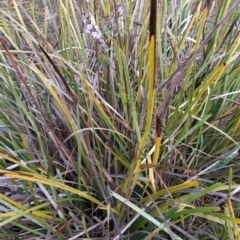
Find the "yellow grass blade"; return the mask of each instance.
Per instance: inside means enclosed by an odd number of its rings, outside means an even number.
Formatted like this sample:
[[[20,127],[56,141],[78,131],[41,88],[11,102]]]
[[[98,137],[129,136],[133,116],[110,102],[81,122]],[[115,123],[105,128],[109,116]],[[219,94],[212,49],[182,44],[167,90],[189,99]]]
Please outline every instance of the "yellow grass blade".
[[[105,207],[100,201],[93,197],[89,195],[84,192],[80,191],[76,189],[66,185],[55,180],[51,180],[46,178],[46,177],[41,176],[34,173],[17,172],[4,170],[0,169],[0,174],[2,174],[6,177],[13,179],[15,178],[18,179],[25,180],[33,182],[40,183],[53,187],[61,189],[80,196],[87,199],[92,202],[96,204],[100,207]]]

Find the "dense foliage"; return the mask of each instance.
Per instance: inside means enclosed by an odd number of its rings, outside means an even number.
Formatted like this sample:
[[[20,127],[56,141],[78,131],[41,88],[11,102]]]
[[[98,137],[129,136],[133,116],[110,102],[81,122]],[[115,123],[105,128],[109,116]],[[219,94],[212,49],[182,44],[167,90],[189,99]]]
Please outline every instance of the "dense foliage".
[[[0,151],[0,239],[177,239],[240,239],[239,197],[240,143],[240,66],[239,1],[229,0],[216,1],[170,0],[157,1],[135,0],[83,0],[27,1],[13,0],[0,3]]]

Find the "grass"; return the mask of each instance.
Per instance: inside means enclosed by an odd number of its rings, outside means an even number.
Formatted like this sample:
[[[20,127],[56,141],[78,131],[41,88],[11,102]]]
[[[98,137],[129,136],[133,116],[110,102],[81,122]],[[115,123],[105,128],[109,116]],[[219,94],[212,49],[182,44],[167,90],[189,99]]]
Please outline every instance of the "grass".
[[[0,70],[0,175],[0,239],[188,239],[240,239],[239,194],[240,115],[239,106],[240,67],[239,2],[232,0],[206,1],[148,1],[109,1],[105,0],[95,1],[59,0],[55,1],[13,1],[0,9]]]

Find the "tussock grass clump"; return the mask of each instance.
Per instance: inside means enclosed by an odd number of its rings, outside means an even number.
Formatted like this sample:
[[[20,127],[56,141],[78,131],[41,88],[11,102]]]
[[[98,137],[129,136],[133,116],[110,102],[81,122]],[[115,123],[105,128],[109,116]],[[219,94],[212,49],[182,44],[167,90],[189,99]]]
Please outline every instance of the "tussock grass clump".
[[[0,80],[0,179],[0,239],[194,239],[240,239],[238,207],[240,144],[240,88],[240,67],[239,2],[234,0],[210,1],[146,1],[142,0],[86,1],[69,0],[47,1],[19,1],[2,2],[0,18]]]

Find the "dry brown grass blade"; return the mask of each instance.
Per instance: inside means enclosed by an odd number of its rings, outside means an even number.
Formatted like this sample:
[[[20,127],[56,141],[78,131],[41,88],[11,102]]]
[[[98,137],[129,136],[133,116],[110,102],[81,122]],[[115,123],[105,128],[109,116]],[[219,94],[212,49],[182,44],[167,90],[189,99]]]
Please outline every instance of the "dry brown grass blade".
[[[0,37],[0,43],[3,47],[6,53],[8,58],[16,72],[19,78],[22,82],[26,88],[28,92],[32,98],[34,102],[38,107],[39,111],[40,109],[39,104],[37,98],[33,95],[31,90],[28,85],[21,71],[9,50],[6,43],[5,43],[4,39]]]
[[[153,168],[161,170],[166,170],[167,168],[172,169],[174,169],[182,171],[189,173],[193,174],[191,175],[196,175],[196,170],[187,168],[187,167],[176,166],[171,164],[156,165],[154,164],[141,164],[140,167],[141,170],[150,169],[148,168]]]
[[[79,106],[77,97],[76,95],[69,86],[69,85],[66,81],[57,67],[52,60],[48,54],[43,48],[40,44],[39,46],[40,48],[43,53],[48,60],[50,62],[57,74],[59,76],[63,83],[66,89],[72,100],[74,105],[77,106],[79,113],[83,122],[85,126],[86,126],[90,125],[88,124],[81,109]]]
[[[49,56],[47,52],[45,51],[41,45],[39,45],[39,46],[43,53],[51,64],[58,75],[62,81],[68,93],[71,97],[73,101],[74,104],[77,104],[77,100],[73,93],[73,92],[58,69],[52,60]]]

